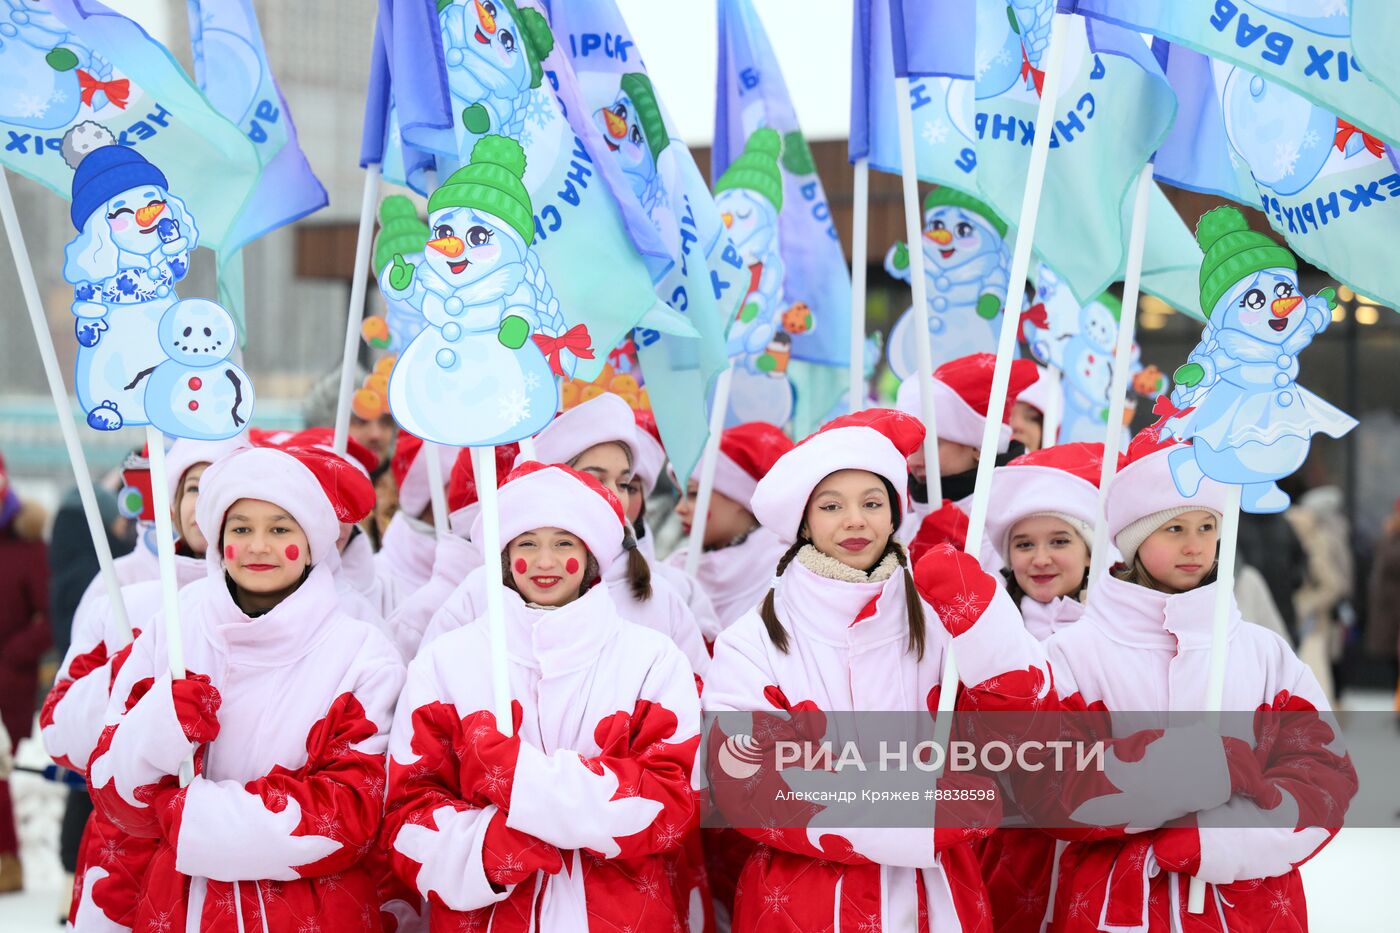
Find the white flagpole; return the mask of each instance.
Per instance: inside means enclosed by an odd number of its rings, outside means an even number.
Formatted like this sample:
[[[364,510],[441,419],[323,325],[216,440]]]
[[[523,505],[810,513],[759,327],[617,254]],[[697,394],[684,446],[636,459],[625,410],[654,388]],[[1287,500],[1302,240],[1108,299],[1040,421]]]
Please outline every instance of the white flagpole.
[[[1221,520],[1221,531],[1207,688],[1205,699],[1208,725],[1218,733],[1220,726],[1226,662],[1228,653],[1227,637],[1230,612],[1233,600],[1241,506],[1241,486],[1232,483],[1228,487],[1228,497]],[[1191,877],[1188,891],[1188,913],[1203,914],[1205,906],[1206,882],[1196,877]]]
[[[1044,367],[1046,379],[1051,383],[1046,398],[1046,406],[1042,414],[1042,427],[1041,448],[1054,446],[1057,442],[1062,416],[1062,395],[1060,370],[1052,364]]]
[[[938,466],[938,441],[932,383],[932,359],[925,263],[922,247],[922,211],[919,204],[917,166],[914,145],[912,110],[908,77],[896,77],[894,82],[900,153],[907,246],[910,260],[912,300],[916,316],[916,354],[920,392],[920,415],[926,430],[924,443],[927,495],[930,509],[935,510],[942,505],[941,475]]]
[[[1099,483],[1099,512],[1094,535],[1089,582],[1094,582],[1107,568],[1111,544],[1104,512],[1108,487],[1116,471],[1117,454],[1120,450],[1132,347],[1135,339],[1135,326],[1150,207],[1150,196],[1154,187],[1152,163],[1147,163],[1140,174],[1136,190],[1125,271],[1124,292],[1109,395],[1109,411],[1104,440],[1104,454]]]
[[[1039,105],[1009,277],[986,422],[982,440],[965,549],[968,554],[979,557],[985,529],[992,474],[997,453],[1001,423],[998,415],[1005,407],[1012,359],[1016,344],[1024,284],[1030,268],[1033,243],[1050,148],[1055,104],[1062,76],[1065,47],[1067,42],[1066,14],[1053,15],[1043,90]],[[959,678],[951,646],[946,655],[936,723],[935,742],[945,743],[949,732]]]
[[[725,422],[734,365],[732,360],[729,365],[720,375],[716,383],[709,423],[709,435],[702,455],[695,507],[686,558],[685,571],[691,578],[696,576],[702,554],[704,535],[712,493],[721,437]],[[683,488],[680,493],[683,498],[687,492]]]
[[[425,463],[436,538],[439,542],[450,533],[448,518],[448,511],[446,491],[446,481],[443,473],[440,450],[441,446],[435,443],[425,441],[418,455],[428,457]]]
[[[344,454],[347,448],[350,417],[350,401],[354,387],[354,379],[364,312],[376,207],[381,168],[377,163],[366,167],[350,295],[336,412],[333,446],[337,453]]]
[[[173,680],[183,679],[185,672],[183,641],[178,608],[178,582],[176,577],[172,507],[163,433],[149,424],[146,428],[146,436],[151,477],[156,539],[162,598],[163,632],[166,641],[168,669]],[[193,778],[193,760],[191,756],[181,763],[179,774],[180,786],[187,786]],[[210,529],[210,538],[218,548],[218,529]]]
[[[91,473],[81,445],[45,316],[37,284],[24,241],[6,171],[0,167],[0,215],[6,230],[19,279],[23,298],[37,342],[41,360],[54,404],[61,433],[72,469],[109,602],[112,617],[128,643],[131,639],[131,630],[115,570],[106,528],[103,524],[93,488]]]
[[[863,410],[868,393],[865,382],[864,357],[866,318],[868,219],[869,198],[868,193],[869,166],[867,158],[859,158],[854,165],[851,261],[852,279],[850,354],[848,411],[854,412]]]
[[[491,662],[494,710],[498,730],[509,737],[514,731],[506,645],[506,631],[501,554],[503,547],[500,531],[495,447],[471,448],[483,524],[482,547],[486,577],[487,620],[491,643]]]

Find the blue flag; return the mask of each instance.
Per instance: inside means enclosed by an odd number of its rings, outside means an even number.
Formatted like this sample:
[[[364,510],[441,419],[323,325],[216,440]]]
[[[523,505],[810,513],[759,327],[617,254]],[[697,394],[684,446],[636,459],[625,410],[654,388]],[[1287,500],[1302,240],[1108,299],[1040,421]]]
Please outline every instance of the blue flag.
[[[1400,6],[1391,0],[1350,0],[1351,37],[1356,67],[1364,67],[1364,73],[1394,100],[1400,103],[1400,57],[1395,54],[1394,43],[1396,36],[1400,34]]]
[[[241,247],[273,230],[296,221],[324,207],[329,202],[326,191],[313,172],[299,144],[289,108],[271,72],[251,0],[187,0],[196,79],[213,107],[242,129],[255,146],[261,168],[258,183],[236,223],[231,242],[220,252],[219,290],[225,305],[242,321],[244,304]]]
[[[780,69],[762,25],[749,0],[720,0],[716,119],[711,163],[716,199],[750,273],[744,300],[729,334],[729,352],[736,365],[728,418],[731,423],[762,420],[781,425],[792,419],[795,434],[802,437],[828,416],[847,384],[851,293],[848,267],[812,155],[799,126]]]
[[[1356,290],[1393,306],[1400,305],[1400,287],[1390,269],[1395,238],[1400,234],[1400,162],[1393,147],[1286,88],[1226,62],[1211,59],[1188,48],[1163,44],[1160,54],[1181,103],[1181,118],[1159,153],[1155,173],[1166,183],[1223,197],[1262,210],[1293,251]]]
[[[1346,0],[1139,0],[1060,0],[1062,7],[1113,22],[1181,44],[1248,71],[1305,98],[1313,104],[1391,142],[1400,142],[1400,101],[1368,77],[1352,52],[1352,25]],[[1378,33],[1379,45],[1366,61],[1393,58],[1393,31]],[[1395,25],[1392,19],[1375,24],[1382,28]],[[1379,0],[1392,8],[1391,0]]]
[[[687,476],[700,457],[709,430],[704,404],[713,381],[728,364],[724,338],[748,283],[748,273],[723,223],[714,200],[687,146],[669,130],[674,125],[649,77],[640,53],[614,0],[554,0],[551,22],[571,61],[584,105],[628,186],[617,197],[635,199],[672,260],[656,283],[659,296],[688,320],[700,334],[699,338],[678,337],[643,327],[633,337],[651,406],[670,458],[679,476]]]
[[[1040,233],[1034,245],[1036,253],[1058,273],[1082,304],[1096,298],[1117,276],[1125,261],[1127,230],[1123,222],[1124,204],[1139,173],[1168,132],[1177,108],[1171,89],[1140,35],[1107,23],[1067,16],[1061,26],[1068,31],[1064,60],[1065,73],[1058,92],[1051,132],[1051,147],[1040,206]],[[1054,0],[1012,0],[1009,17],[979,16],[976,135],[977,184],[993,208],[1014,225],[1019,215],[1039,102],[1043,87]],[[978,0],[979,8],[1006,10],[1004,0]]]
[[[219,250],[236,242],[236,226],[260,171],[257,155],[249,137],[210,105],[168,50],[136,23],[93,0],[54,0],[42,6],[26,5],[26,21],[0,44],[0,125],[7,143],[0,155],[6,167],[40,183],[67,199],[70,195],[76,166],[95,135],[109,134],[119,145],[132,147],[166,174],[169,190],[178,192],[198,219],[199,244]]]

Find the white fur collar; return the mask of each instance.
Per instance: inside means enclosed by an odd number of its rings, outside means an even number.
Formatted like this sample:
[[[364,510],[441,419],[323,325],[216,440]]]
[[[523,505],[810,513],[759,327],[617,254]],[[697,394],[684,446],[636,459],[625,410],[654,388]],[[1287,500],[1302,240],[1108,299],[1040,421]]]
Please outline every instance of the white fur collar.
[[[807,544],[800,549],[796,558],[799,563],[814,573],[826,578],[848,583],[869,583],[882,582],[893,576],[901,567],[895,553],[889,553],[868,573],[849,566],[821,552],[813,545]]]

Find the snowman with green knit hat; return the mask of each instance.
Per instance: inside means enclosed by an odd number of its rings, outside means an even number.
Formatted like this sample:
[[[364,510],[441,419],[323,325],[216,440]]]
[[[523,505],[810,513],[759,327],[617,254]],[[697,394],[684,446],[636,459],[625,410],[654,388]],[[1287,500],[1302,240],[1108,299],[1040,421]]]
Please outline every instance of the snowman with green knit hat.
[[[1202,339],[1173,377],[1176,385],[1163,416],[1163,435],[1191,442],[1171,454],[1170,462],[1178,492],[1191,497],[1204,477],[1241,486],[1241,507],[1246,512],[1271,513],[1284,511],[1291,502],[1275,481],[1292,473],[1304,462],[1315,432],[1338,438],[1357,425],[1354,419],[1296,383],[1299,354],[1331,323],[1336,294],[1330,287],[1308,298],[1300,293],[1296,257],[1269,237],[1250,229],[1240,210],[1223,206],[1202,216],[1195,235],[1205,253],[1200,273],[1201,308],[1208,320]]]
[[[794,391],[786,373],[789,338],[781,329],[784,276],[779,218],[784,198],[784,181],[781,163],[783,139],[775,129],[764,127],[752,131],[742,151],[714,184],[716,202],[723,222],[750,275],[750,283],[728,336],[728,353],[735,366],[727,424],[763,421],[782,426],[792,416]]]
[[[380,273],[381,288],[388,301],[403,301],[423,315],[426,325],[399,357],[389,380],[389,407],[400,426],[423,439],[454,446],[500,445],[535,433],[553,418],[560,402],[555,375],[572,376],[578,359],[592,357],[591,340],[584,325],[568,327],[532,244],[535,232],[531,198],[523,182],[526,156],[516,140],[488,134],[476,143],[469,163],[450,175],[428,200],[428,239],[419,262],[397,252]]]
[[[553,37],[545,17],[534,8],[521,8],[512,0],[437,0],[448,86],[459,114],[459,132],[518,136],[524,126],[526,109],[531,95],[540,88],[543,80],[542,60],[553,48]]]
[[[663,115],[651,81],[645,73],[629,72],[621,75],[618,92],[612,103],[599,109],[593,116],[609,152],[615,155],[631,188],[654,223],[673,212],[655,210],[665,205],[665,190],[659,170],[659,158],[670,142]]]
[[[405,257],[406,262],[421,262],[430,235],[428,226],[418,215],[416,207],[410,199],[401,195],[392,195],[383,199],[379,208],[379,229],[373,245],[372,267],[377,277],[385,274],[392,265],[395,255]],[[427,325],[427,321],[419,309],[402,299],[389,298],[386,294],[386,321],[389,333],[388,353],[400,353]]]
[[[929,308],[928,322],[934,366],[975,353],[996,351],[999,318],[1009,279],[1010,251],[1005,240],[1008,227],[985,202],[955,188],[943,186],[934,189],[925,197],[921,243]],[[887,353],[891,369],[902,381],[917,374],[917,316],[911,306],[901,316],[891,332]],[[885,269],[893,277],[908,284],[911,280],[911,265],[907,243],[898,240],[886,255]]]

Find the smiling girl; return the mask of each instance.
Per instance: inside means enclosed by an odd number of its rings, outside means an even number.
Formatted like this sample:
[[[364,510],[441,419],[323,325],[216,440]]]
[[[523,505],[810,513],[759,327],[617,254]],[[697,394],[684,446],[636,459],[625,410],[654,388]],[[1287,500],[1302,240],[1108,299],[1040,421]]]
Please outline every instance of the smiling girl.
[[[493,928],[527,917],[541,933],[598,929],[672,930],[685,914],[671,884],[682,842],[697,822],[690,773],[698,741],[699,707],[686,659],[664,635],[621,620],[608,586],[595,584],[623,554],[625,519],[620,501],[592,477],[568,467],[530,462],[518,468],[500,489],[506,652],[515,723],[508,738],[499,731],[493,714],[492,628],[484,621],[454,630],[425,645],[411,665],[392,734],[385,839],[394,871],[432,904],[432,929]]]
[[[898,711],[926,714],[937,707],[944,654],[955,645],[959,662],[995,666],[1001,683],[1011,685],[1033,658],[1018,638],[1020,622],[1013,605],[969,555],[938,548],[918,565],[919,591],[895,535],[904,516],[908,456],[924,439],[919,421],[898,411],[875,409],[836,419],[783,455],[761,481],[753,498],[756,516],[788,544],[763,602],[720,635],[705,695],[706,711],[754,714],[748,740],[782,731],[809,712]],[[792,827],[769,787],[724,779],[727,770],[708,769],[716,802],[733,825],[763,843],[745,863],[734,902],[733,930],[791,933],[857,926],[879,931],[974,929],[987,910],[978,863],[962,832],[942,821],[936,836],[934,829],[817,828],[817,820]],[[710,755],[728,746],[714,741]]]
[[[105,729],[88,771],[94,800],[118,826],[133,835],[156,837],[156,852],[144,876],[134,924],[214,931],[293,928],[314,920],[348,930],[378,930],[374,870],[365,860],[381,824],[388,723],[404,678],[397,654],[382,634],[341,611],[327,559],[334,551],[340,526],[318,474],[334,456],[256,448],[226,457],[205,471],[197,511],[199,527],[218,530],[206,554],[207,581],[181,591],[179,610],[186,676],[173,682],[166,667],[165,625],[154,624],[135,641],[116,674]],[[195,777],[182,788],[175,775],[192,754]]]

